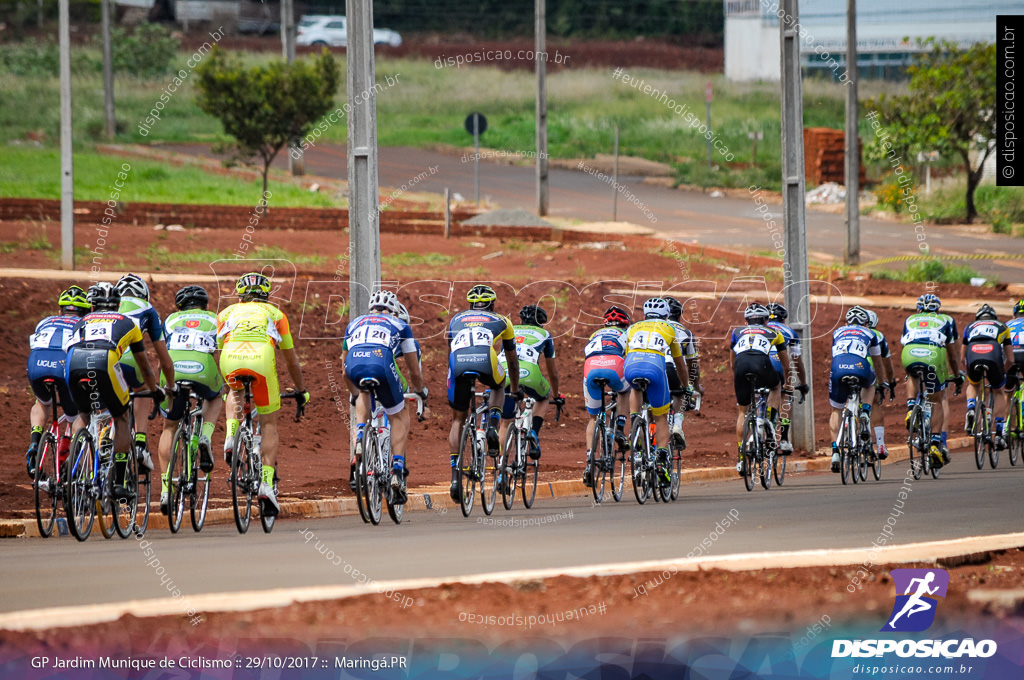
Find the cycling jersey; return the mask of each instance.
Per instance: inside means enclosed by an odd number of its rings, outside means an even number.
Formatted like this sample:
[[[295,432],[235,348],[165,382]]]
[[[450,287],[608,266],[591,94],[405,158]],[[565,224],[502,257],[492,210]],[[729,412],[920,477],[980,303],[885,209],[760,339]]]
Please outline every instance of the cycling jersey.
[[[973,384],[978,384],[983,377],[982,367],[984,365],[990,384],[999,389],[1006,383],[1003,346],[1012,346],[1011,334],[1007,326],[997,320],[984,319],[975,321],[965,327],[962,337],[965,345],[965,358],[967,379]]]
[[[555,349],[553,339],[549,332],[539,326],[527,325],[515,325],[513,329],[515,334],[516,348],[519,367],[519,384],[529,396],[539,400],[546,400],[550,395],[551,391],[550,384],[542,372],[540,364],[541,357],[550,358],[555,358]],[[507,360],[503,352],[497,359],[507,371]]]
[[[408,389],[408,384],[395,363],[398,356],[417,353],[417,345],[409,325],[396,317],[377,312],[372,312],[352,320],[347,327],[342,350],[346,351],[345,364],[346,377],[357,388],[360,381],[369,378],[377,379],[378,386],[374,394],[389,415],[394,415],[404,409],[404,394]]]
[[[801,356],[801,347],[799,335],[790,327],[783,323],[775,321],[768,321],[767,326],[777,331],[782,335],[786,342],[786,348],[791,358],[795,358]],[[773,367],[779,374],[781,378],[785,381],[781,360],[778,355],[778,351],[777,346],[773,346],[770,350],[769,354]]]
[[[502,351],[516,349],[516,344],[514,328],[508,318],[492,311],[470,309],[458,313],[451,319],[446,334],[450,353],[447,382],[448,403],[457,411],[465,411],[468,407],[470,397],[475,381],[479,380],[492,389],[503,389],[506,381],[506,370],[497,358],[495,344],[499,343]]]
[[[1007,321],[1006,324],[1010,335],[1015,361],[1018,366],[1024,366],[1024,317],[1016,317]]]
[[[131,318],[118,312],[101,311],[88,314],[76,323],[67,342],[66,378],[72,398],[80,411],[88,413],[108,409],[114,417],[120,416],[127,409],[129,389],[119,361],[128,350],[141,352],[144,348],[142,332]]]
[[[632,324],[627,331],[627,351],[624,364],[624,377],[631,384],[640,377],[648,380],[647,394],[652,413],[656,416],[662,415],[668,411],[670,403],[670,391],[666,369],[666,357],[680,357],[682,353],[676,337],[675,328],[665,320],[649,319]]]
[[[732,329],[730,337],[730,344],[734,354],[739,355],[745,352],[755,352],[769,356],[773,348],[777,351],[787,349],[785,337],[778,331],[765,325],[751,325]]]
[[[141,330],[144,337],[148,336],[150,342],[153,343],[163,339],[163,325],[157,312],[149,302],[138,298],[126,296],[122,297],[118,311],[132,319]],[[129,353],[122,358],[122,369],[125,377],[130,387],[136,389],[144,383],[138,373],[137,366],[133,356]]]
[[[626,331],[620,328],[610,326],[599,329],[591,334],[584,349],[585,358],[602,355],[616,355],[623,358],[626,352]]]
[[[901,362],[907,372],[919,371],[923,377],[925,391],[931,393],[942,391],[950,375],[948,365],[947,346],[956,342],[957,334],[955,321],[948,315],[930,312],[912,314],[905,322],[901,343],[903,347],[901,354]]]
[[[857,325],[845,325],[833,331],[832,358],[829,385],[829,394],[830,404],[835,408],[842,408],[849,396],[849,389],[842,379],[848,376],[856,376],[862,388],[866,388],[874,384],[876,377],[868,357],[881,355],[878,333],[869,328]]]
[[[168,350],[174,369],[174,381],[185,380],[194,383],[192,388],[201,399],[210,400],[218,396],[224,383],[217,363],[213,356],[217,348],[217,316],[214,312],[200,309],[192,309],[171,313],[164,322],[164,331]],[[171,421],[181,419],[187,400],[187,394],[183,391],[166,414]]]
[[[601,400],[601,387],[595,383],[599,380],[607,380],[609,388],[618,393],[629,392],[630,386],[624,377],[624,358],[627,338],[626,331],[620,328],[610,326],[599,329],[592,333],[584,349],[584,374],[585,404],[589,414],[595,415],[599,412]]]
[[[280,397],[274,348],[275,343],[282,349],[292,349],[294,346],[287,317],[283,312],[269,303],[253,301],[233,304],[221,311],[217,317],[217,345],[223,349],[220,358],[220,367],[226,381],[233,391],[244,388],[237,378],[246,375],[254,378],[251,389],[259,413],[272,413],[280,409]]]
[[[53,380],[61,407],[66,415],[73,417],[77,415],[77,409],[69,393],[66,380],[66,345],[71,338],[73,329],[80,317],[76,315],[49,316],[39,322],[29,340],[30,350],[27,365],[28,378],[34,394],[41,404],[49,406],[51,402],[50,394],[45,387],[46,380]]]
[[[777,351],[786,350],[786,340],[778,330],[764,325],[750,325],[734,328],[730,335],[730,347],[735,356],[733,365],[734,379],[734,390],[738,405],[744,407],[750,404],[753,396],[752,387],[746,376],[751,373],[755,376],[753,387],[766,387],[772,390],[782,382],[781,372],[775,370],[770,357],[773,348]]]

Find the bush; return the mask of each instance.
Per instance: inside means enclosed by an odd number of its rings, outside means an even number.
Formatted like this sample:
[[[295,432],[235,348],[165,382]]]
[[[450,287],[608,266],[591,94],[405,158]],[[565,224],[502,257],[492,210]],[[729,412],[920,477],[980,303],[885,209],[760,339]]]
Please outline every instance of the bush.
[[[875,196],[879,205],[884,206],[896,213],[899,213],[904,203],[902,191],[899,185],[894,181],[888,179],[874,190]]]
[[[971,279],[978,276],[977,272],[965,265],[947,266],[937,259],[932,258],[912,262],[903,273],[891,270],[884,270],[873,273],[872,277],[877,279],[916,282],[936,281],[941,283],[960,284],[969,284]]]

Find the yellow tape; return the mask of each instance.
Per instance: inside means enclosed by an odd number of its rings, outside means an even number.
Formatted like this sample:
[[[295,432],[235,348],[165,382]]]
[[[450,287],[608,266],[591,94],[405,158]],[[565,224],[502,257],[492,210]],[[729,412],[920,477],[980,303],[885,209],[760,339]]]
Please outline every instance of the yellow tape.
[[[969,255],[914,255],[898,256],[873,260],[860,266],[867,267],[882,264],[897,262],[916,261],[937,259],[940,260],[972,260],[989,259],[993,260],[1012,259],[1024,259],[1024,254],[973,254]]]

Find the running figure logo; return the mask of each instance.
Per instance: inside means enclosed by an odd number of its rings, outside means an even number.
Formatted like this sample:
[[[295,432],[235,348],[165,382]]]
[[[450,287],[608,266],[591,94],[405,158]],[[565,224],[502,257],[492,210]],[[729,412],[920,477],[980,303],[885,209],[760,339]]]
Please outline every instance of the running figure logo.
[[[937,598],[945,598],[949,582],[949,573],[942,569],[895,569],[890,572],[897,594],[890,619],[881,630],[886,631],[917,632],[927,630],[933,623],[938,602]]]

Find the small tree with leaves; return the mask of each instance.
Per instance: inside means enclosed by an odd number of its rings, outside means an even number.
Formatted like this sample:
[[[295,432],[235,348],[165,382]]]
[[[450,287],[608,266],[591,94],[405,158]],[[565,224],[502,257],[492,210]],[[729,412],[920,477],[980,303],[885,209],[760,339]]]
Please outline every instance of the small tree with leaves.
[[[944,155],[958,156],[966,176],[966,219],[970,222],[978,216],[973,196],[981,179],[984,164],[994,149],[996,133],[995,107],[996,93],[996,51],[993,43],[979,43],[967,48],[961,48],[954,43],[929,38],[918,43],[928,48],[908,70],[910,77],[909,94],[889,97],[882,95],[868,102],[868,106],[877,110],[890,134],[889,142],[908,160],[915,157],[917,152],[935,150]]]
[[[237,60],[215,47],[210,56],[197,68],[198,106],[221,121],[226,132],[234,138],[234,148],[238,158],[259,158],[262,162],[263,193],[266,194],[268,173],[275,156],[289,143],[306,135],[315,123],[331,109],[340,79],[340,70],[336,61],[326,49],[320,55],[309,60],[297,60],[289,64],[280,59],[265,66],[245,67]]]

